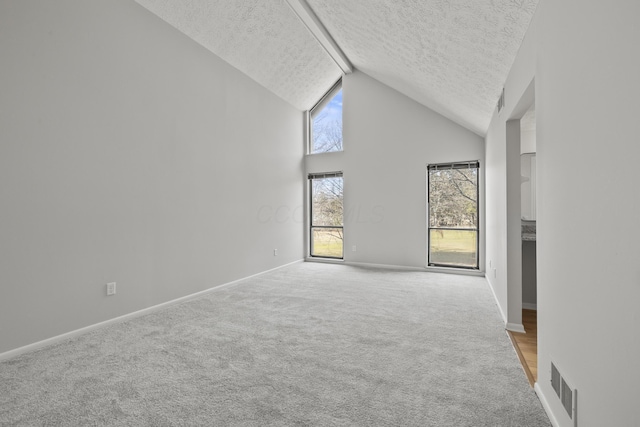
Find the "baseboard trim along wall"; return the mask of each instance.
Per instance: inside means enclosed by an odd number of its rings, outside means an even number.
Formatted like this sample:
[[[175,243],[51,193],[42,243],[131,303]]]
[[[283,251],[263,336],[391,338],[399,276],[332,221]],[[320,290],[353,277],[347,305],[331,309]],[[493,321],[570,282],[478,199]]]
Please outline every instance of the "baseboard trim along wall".
[[[520,333],[524,333],[526,332],[522,324],[508,323],[506,325],[506,329],[512,332]]]
[[[544,393],[538,383],[536,382],[534,386],[534,389],[545,411],[548,416],[551,423],[553,427],[561,427],[554,415]]]
[[[491,291],[501,316],[505,325],[505,329],[512,332],[525,333],[524,325],[520,324],[510,323],[507,321],[507,317],[502,309],[492,284],[488,276],[485,273],[485,278]]]
[[[487,274],[485,274],[485,278],[493,296],[495,302],[506,328],[507,322],[507,318],[504,312],[503,311],[490,279]]]
[[[74,338],[94,330],[110,325],[131,319],[162,309],[175,304],[181,303],[200,296],[235,285],[244,280],[255,277],[304,261],[305,260],[301,259],[283,265],[248,276],[201,291],[159,304],[88,326],[59,335],[21,347],[0,354],[0,362],[6,360],[13,358],[26,353],[50,346],[69,339]]]
[[[523,310],[524,309],[537,311],[537,304],[535,303],[524,303],[523,301],[522,306]]]

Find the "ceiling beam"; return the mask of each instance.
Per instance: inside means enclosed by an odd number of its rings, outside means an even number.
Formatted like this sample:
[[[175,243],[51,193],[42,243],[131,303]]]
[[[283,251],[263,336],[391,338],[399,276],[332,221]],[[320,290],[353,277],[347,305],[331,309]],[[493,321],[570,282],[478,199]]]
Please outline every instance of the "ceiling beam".
[[[290,7],[337,65],[345,74],[349,74],[353,72],[353,67],[349,60],[339,47],[316,15],[305,0],[286,0]]]

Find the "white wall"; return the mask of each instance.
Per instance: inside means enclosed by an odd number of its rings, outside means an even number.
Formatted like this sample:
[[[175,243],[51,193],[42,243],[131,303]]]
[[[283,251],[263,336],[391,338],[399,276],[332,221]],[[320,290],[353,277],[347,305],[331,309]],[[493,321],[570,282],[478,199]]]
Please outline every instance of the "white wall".
[[[507,308],[506,253],[506,121],[501,120],[495,113],[490,125],[485,141],[485,194],[486,206],[485,210],[486,222],[486,277],[492,288],[504,321],[507,322],[506,312]]]
[[[522,301],[521,271],[522,267],[520,183],[520,145],[519,124],[516,120],[510,124],[510,145],[507,145],[507,122],[515,117],[522,117],[533,102],[536,48],[535,32],[537,16],[534,16],[531,26],[526,34],[511,71],[505,83],[505,106],[501,112],[495,111],[485,139],[486,173],[486,217],[487,225],[486,250],[487,278],[495,294],[499,308],[508,327],[515,330],[522,329],[521,305]],[[523,98],[529,97],[530,101],[520,102]],[[507,162],[507,154],[511,159],[511,163]],[[507,199],[507,191],[512,195]],[[511,281],[507,281],[509,272]],[[512,268],[508,269],[508,262]]]
[[[554,362],[570,385],[578,390],[578,423],[581,427],[600,426],[640,426],[637,385],[640,381],[640,369],[637,363],[640,346],[638,303],[640,299],[640,268],[637,261],[640,229],[636,226],[640,204],[635,167],[624,167],[624,162],[639,157],[637,121],[640,95],[640,59],[637,48],[640,30],[635,21],[640,14],[640,4],[633,2],[565,1],[541,0],[532,25],[507,80],[507,110],[505,115],[495,115],[486,139],[487,155],[487,193],[488,219],[487,255],[498,267],[497,278],[489,278],[503,310],[511,312],[507,284],[503,279],[506,256],[504,249],[507,205],[506,192],[506,119],[519,115],[517,103],[534,74],[537,129],[537,219],[538,391],[556,426],[573,426],[550,386],[550,362]]]
[[[536,89],[538,185],[538,232],[539,384],[563,426],[570,425],[552,394],[549,384],[549,363],[554,361],[572,386],[579,390],[579,427],[604,426],[640,426],[639,386],[640,382],[640,342],[638,304],[640,300],[640,229],[638,225],[640,202],[637,168],[631,165],[639,158],[638,125],[640,90],[640,56],[638,52],[640,3],[631,1],[602,2],[594,0],[542,1],[536,79]]]
[[[536,133],[535,129],[521,129],[521,153],[536,153]]]
[[[0,1],[0,216],[0,353],[303,258],[303,219],[281,214],[302,205],[304,187],[303,172],[302,114],[132,1],[20,1]],[[117,295],[105,297],[105,282],[117,281]],[[279,249],[279,257],[273,257],[273,248]]]
[[[417,267],[426,267],[426,164],[431,163],[472,160],[481,160],[481,174],[484,169],[484,146],[482,138],[361,72],[356,72],[343,79],[343,127],[344,153],[307,156],[307,170],[313,172],[342,170],[344,174],[345,222],[345,261]],[[357,252],[351,251],[356,244]],[[483,217],[481,200],[481,222]]]

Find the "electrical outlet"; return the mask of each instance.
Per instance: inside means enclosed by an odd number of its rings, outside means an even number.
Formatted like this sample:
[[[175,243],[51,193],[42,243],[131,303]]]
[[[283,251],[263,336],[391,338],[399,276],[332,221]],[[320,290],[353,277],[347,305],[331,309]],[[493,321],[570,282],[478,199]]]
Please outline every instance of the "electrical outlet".
[[[111,296],[116,294],[116,282],[109,282],[111,283],[107,283],[107,296]]]
[[[357,248],[356,249],[356,245],[353,245],[352,247],[352,251],[355,252],[356,252]]]
[[[274,249],[273,251],[273,255],[276,256],[278,256],[278,249]]]

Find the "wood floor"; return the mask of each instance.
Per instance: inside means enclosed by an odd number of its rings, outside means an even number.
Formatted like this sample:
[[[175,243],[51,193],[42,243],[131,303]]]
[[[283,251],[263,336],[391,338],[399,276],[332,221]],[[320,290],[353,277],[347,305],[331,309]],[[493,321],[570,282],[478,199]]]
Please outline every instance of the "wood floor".
[[[525,333],[518,333],[509,331],[509,335],[511,339],[531,385],[533,387],[537,379],[537,312],[533,310],[522,309],[522,317]]]

